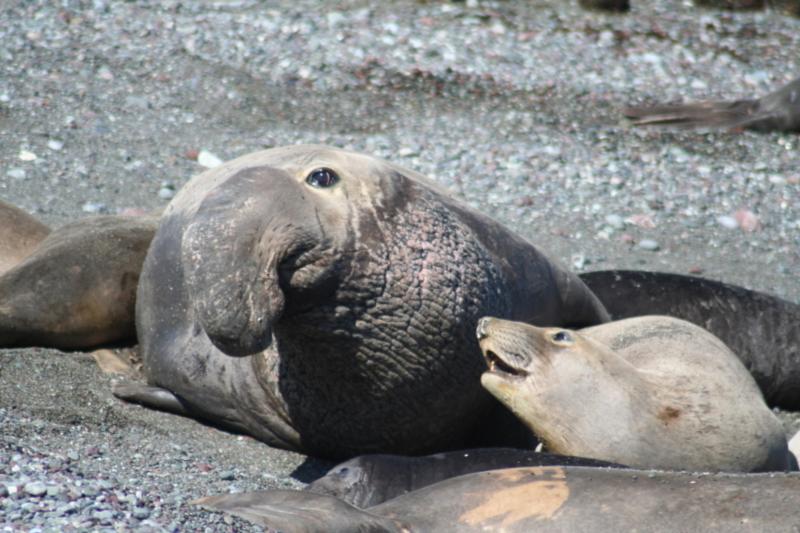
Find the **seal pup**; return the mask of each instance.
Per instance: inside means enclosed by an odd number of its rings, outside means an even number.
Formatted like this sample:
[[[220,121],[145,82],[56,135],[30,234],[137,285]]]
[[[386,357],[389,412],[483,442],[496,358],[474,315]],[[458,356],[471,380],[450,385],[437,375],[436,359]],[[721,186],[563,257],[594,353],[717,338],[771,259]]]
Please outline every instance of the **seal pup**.
[[[45,238],[51,232],[48,227],[24,211],[12,205],[0,200],[0,275],[9,270],[29,255]]]
[[[370,156],[323,146],[290,146],[250,154],[198,175],[180,190],[165,211],[142,268],[136,303],[136,327],[148,386],[120,386],[114,392],[125,399],[186,413],[253,435],[266,443],[324,457],[343,457],[372,452],[416,453],[451,447],[468,436],[496,403],[478,384],[483,365],[473,326],[482,315],[493,314],[538,323],[588,325],[608,320],[604,308],[578,278],[495,221],[456,202],[444,190],[417,173]]]
[[[800,410],[800,309],[800,305],[768,294],[713,280],[671,273],[621,270],[582,273],[580,277],[601,300],[614,320],[651,314],[672,316],[694,323],[721,339],[740,359],[759,385],[768,404],[790,410]]]
[[[135,338],[134,311],[139,276],[144,258],[158,223],[158,216],[125,217],[99,216],[68,224],[50,233],[34,247],[30,248],[24,258],[0,276],[0,346],[45,346],[65,349],[86,348]],[[37,227],[26,221],[27,226]]]
[[[513,448],[478,448],[446,452],[420,457],[380,454],[359,456],[335,466],[324,476],[309,484],[305,490],[321,494],[331,495],[359,508],[367,508],[440,481],[469,473],[506,468],[529,466],[567,466],[624,467],[617,464],[587,458],[573,457]]]
[[[665,316],[644,316],[609,323],[576,331],[557,328],[544,328],[492,318],[482,318],[476,331],[489,368],[481,378],[481,384],[525,422],[551,452],[600,459],[637,467],[697,471],[769,471],[789,469],[791,463],[783,427],[765,403],[756,383],[735,355],[716,337],[692,323]]]
[[[346,531],[425,532],[434,531],[482,532],[499,531],[513,533],[583,531],[638,531],[648,533],[699,531],[791,531],[797,524],[797,510],[800,505],[800,474],[702,474],[569,466],[558,466],[503,469],[469,474],[446,480],[366,509],[360,509],[331,496],[302,491],[277,490],[211,496],[192,502],[209,509],[233,514],[270,529],[287,533]]]
[[[690,128],[740,128],[764,132],[800,132],[800,77],[781,88],[758,99],[745,99],[733,101],[711,102],[652,106],[630,107],[624,109],[623,113],[636,126],[649,125],[674,126]]]

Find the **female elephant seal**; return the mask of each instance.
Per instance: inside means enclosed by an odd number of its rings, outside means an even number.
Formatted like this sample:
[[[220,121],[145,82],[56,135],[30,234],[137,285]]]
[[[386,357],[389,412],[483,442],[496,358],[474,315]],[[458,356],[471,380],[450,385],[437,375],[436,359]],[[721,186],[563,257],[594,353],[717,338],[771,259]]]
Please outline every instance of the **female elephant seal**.
[[[533,246],[494,221],[457,203],[430,181],[416,173],[369,156],[323,146],[296,146],[272,149],[244,156],[197,176],[180,191],[167,208],[145,259],[138,289],[136,327],[149,387],[123,387],[114,391],[123,398],[164,408],[171,401],[174,409],[249,433],[268,443],[321,456],[347,456],[378,451],[408,453],[439,449],[458,442],[480,421],[494,401],[478,384],[483,365],[473,328],[479,317],[489,314],[545,325],[592,325],[608,320],[603,306],[577,277],[548,259]]]
[[[490,369],[481,378],[482,384],[516,414],[543,440],[549,451],[617,462],[635,467],[704,471],[759,471],[788,469],[791,463],[782,425],[769,409],[753,379],[735,355],[712,334],[688,322],[665,316],[644,316],[600,325],[577,332],[556,328],[543,328],[491,318],[484,318],[478,324],[478,338]]]

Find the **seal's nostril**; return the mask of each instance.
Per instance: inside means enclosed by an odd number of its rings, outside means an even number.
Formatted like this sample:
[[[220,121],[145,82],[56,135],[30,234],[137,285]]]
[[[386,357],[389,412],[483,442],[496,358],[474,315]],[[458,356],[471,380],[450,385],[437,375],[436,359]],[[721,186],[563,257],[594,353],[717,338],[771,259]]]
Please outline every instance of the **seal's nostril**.
[[[478,340],[482,340],[488,336],[488,333],[486,331],[486,327],[490,319],[486,317],[479,319],[476,331],[476,333]]]

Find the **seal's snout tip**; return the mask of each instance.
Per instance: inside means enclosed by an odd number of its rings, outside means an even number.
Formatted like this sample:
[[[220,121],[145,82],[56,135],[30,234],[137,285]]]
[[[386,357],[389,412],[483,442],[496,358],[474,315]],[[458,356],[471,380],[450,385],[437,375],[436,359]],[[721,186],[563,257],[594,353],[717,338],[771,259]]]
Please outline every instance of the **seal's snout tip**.
[[[488,325],[492,318],[486,317],[482,317],[478,322],[476,330],[476,334],[478,341],[482,340],[488,336],[488,330],[487,332]]]

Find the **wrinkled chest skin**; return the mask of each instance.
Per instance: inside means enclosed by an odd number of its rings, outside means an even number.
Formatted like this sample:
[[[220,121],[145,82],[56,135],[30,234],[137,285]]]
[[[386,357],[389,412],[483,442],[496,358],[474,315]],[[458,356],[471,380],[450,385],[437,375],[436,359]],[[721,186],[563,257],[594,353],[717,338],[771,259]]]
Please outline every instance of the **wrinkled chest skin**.
[[[322,456],[339,457],[372,452],[415,453],[457,444],[492,404],[478,381],[484,366],[473,330],[480,316],[491,315],[545,324],[596,323],[605,320],[605,311],[578,279],[547,260],[535,248],[492,221],[462,207],[439,192],[385,163],[369,158],[377,185],[360,183],[361,188],[376,187],[365,197],[355,197],[352,186],[334,208],[345,205],[342,216],[330,217],[325,204],[300,217],[284,205],[263,207],[278,212],[277,229],[304,226],[303,235],[319,235],[312,268],[295,268],[296,259],[279,263],[276,278],[283,300],[281,312],[270,325],[271,344],[249,357],[233,357],[222,352],[205,334],[197,310],[198,287],[187,290],[188,275],[207,263],[212,268],[226,251],[204,251],[193,244],[190,260],[180,252],[202,199],[212,187],[225,186],[225,168],[210,177],[198,176],[168,209],[145,262],[137,303],[137,326],[149,381],[176,394],[195,415],[244,431],[268,443]],[[238,281],[225,288],[247,303],[254,301]],[[268,157],[270,151],[245,157],[241,167]],[[314,147],[341,158],[353,154]],[[301,190],[297,202],[315,200]],[[226,264],[225,273],[242,263],[238,260]],[[271,244],[262,238],[257,246],[268,248]],[[261,324],[258,313],[248,323]],[[236,210],[218,215],[236,217]]]

